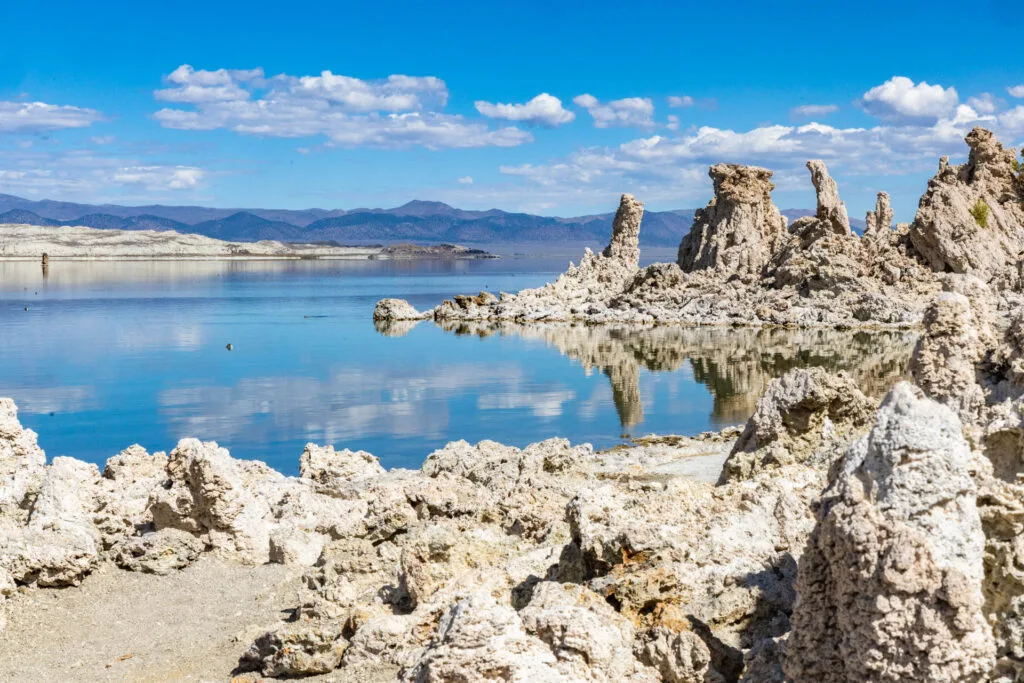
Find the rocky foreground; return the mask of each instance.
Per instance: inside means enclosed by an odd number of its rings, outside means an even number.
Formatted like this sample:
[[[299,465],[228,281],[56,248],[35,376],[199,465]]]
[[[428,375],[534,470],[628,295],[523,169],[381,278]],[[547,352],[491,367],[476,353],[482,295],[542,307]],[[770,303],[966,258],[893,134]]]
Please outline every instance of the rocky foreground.
[[[864,236],[853,234],[845,205],[823,162],[814,159],[806,163],[817,195],[817,215],[796,219],[791,226],[772,201],[771,170],[723,163],[710,167],[715,197],[696,214],[693,226],[680,243],[677,262],[639,268],[638,237],[643,214],[643,205],[630,195],[622,196],[609,245],[601,254],[587,252],[578,266],[572,266],[552,284],[515,294],[458,296],[423,314],[400,300],[382,300],[374,313],[380,320],[478,320],[610,322],[861,327],[913,327],[920,323],[925,306],[938,291],[957,287],[955,275],[968,275],[990,286],[993,307],[1012,310],[1020,304],[1022,288],[1021,255],[1024,250],[1024,177],[1014,149],[1004,149],[990,131],[978,127],[965,137],[970,150],[967,163],[956,167],[943,158],[936,176],[930,181],[912,223],[894,225],[888,193],[879,193],[875,210],[867,212]]]
[[[556,439],[518,449],[491,442],[451,444],[429,455],[420,470],[384,470],[371,454],[309,445],[300,460],[300,478],[286,478],[260,462],[237,460],[216,445],[186,438],[167,456],[133,447],[110,459],[104,469],[69,458],[47,460],[7,399],[0,405],[0,591],[17,611],[40,589],[88,590],[92,576],[121,570],[163,577],[200,570],[206,557],[237,565],[306,567],[300,589],[276,596],[283,619],[237,626],[257,635],[237,644],[237,670],[273,677],[331,674],[342,680],[475,681],[1023,681],[1024,673],[1024,315],[1004,317],[987,307],[988,296],[944,292],[930,302],[910,367],[916,384],[901,382],[882,399],[865,395],[847,375],[799,368],[771,382],[743,430],[658,441],[604,453]],[[686,476],[692,458],[721,464],[716,483]],[[212,670],[205,677],[228,677],[230,671]],[[0,644],[0,658],[17,659]]]
[[[84,227],[46,227],[26,225],[0,225],[0,260],[39,260],[45,254],[49,260],[89,260],[116,259],[121,260],[202,259],[378,259],[475,258],[495,258],[492,254],[476,249],[446,244],[439,245],[343,246],[331,243],[306,243],[263,240],[256,242],[230,242],[195,234],[180,233],[173,231],[100,229]]]

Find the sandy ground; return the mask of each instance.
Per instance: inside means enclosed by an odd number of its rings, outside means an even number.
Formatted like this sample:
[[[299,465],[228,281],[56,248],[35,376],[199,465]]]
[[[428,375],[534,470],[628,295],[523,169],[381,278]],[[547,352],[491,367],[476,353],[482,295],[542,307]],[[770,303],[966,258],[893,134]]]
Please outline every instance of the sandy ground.
[[[250,568],[206,556],[185,570],[162,577],[122,571],[108,564],[87,578],[79,588],[29,590],[14,596],[7,605],[8,627],[0,636],[0,681],[37,682],[62,681],[230,681],[240,656],[259,633],[278,623],[296,603],[302,568],[269,564]],[[254,680],[256,676],[246,675],[239,680]]]

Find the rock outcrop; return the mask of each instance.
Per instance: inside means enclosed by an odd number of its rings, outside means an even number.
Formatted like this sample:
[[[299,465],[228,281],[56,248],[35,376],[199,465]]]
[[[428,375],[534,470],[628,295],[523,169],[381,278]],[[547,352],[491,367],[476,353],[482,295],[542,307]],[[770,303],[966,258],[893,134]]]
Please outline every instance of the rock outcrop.
[[[378,301],[373,312],[373,319],[376,321],[412,321],[421,320],[430,315],[429,313],[421,313],[405,300],[389,298]]]
[[[795,370],[770,383],[724,465],[721,482],[749,478],[755,473],[768,468],[776,468],[800,463],[826,470],[842,450],[858,433],[866,430],[871,423],[876,403],[864,395],[850,378],[842,374],[831,375],[819,367],[806,370]]]
[[[934,271],[940,272],[968,273],[987,281],[1020,279],[1015,267],[1024,248],[1024,193],[1018,180],[1014,164],[1015,150],[1003,148],[992,132],[976,127],[965,138],[971,150],[967,163],[959,166],[949,164],[944,156],[938,173],[930,181],[909,231],[909,240]]]
[[[611,240],[602,253],[604,257],[617,259],[626,267],[634,270],[639,267],[639,234],[643,213],[643,205],[630,194],[622,194],[619,207],[613,220]]]
[[[851,231],[848,213],[844,204],[840,199],[836,182],[828,173],[825,163],[820,160],[809,160],[806,165],[811,175],[811,179],[817,195],[816,219],[829,225],[834,233],[841,235],[849,235]]]
[[[1013,166],[1013,150],[1003,150],[988,131],[977,129],[967,136],[972,159],[962,167],[944,166],[923,198],[914,224],[892,225],[893,213],[887,193],[879,193],[874,211],[868,212],[865,237],[853,233],[837,184],[819,159],[806,163],[818,196],[816,215],[799,218],[790,227],[771,200],[771,170],[723,163],[710,168],[716,194],[706,207],[697,211],[691,231],[682,238],[676,262],[637,269],[636,237],[642,213],[639,203],[626,195],[620,204],[610,245],[599,255],[587,252],[581,261],[545,287],[512,293],[455,296],[425,315],[438,322],[469,321],[562,322],[713,325],[867,328],[913,328],[921,322],[924,307],[954,274],[970,274],[992,285],[991,304],[1008,308],[1019,306],[1024,285],[1024,270],[1016,264],[1024,248],[1024,182]],[[407,303],[383,302],[374,315],[384,334],[404,334],[408,327],[396,325],[399,318],[414,317]]]
[[[877,196],[875,210],[866,212],[865,223],[864,237],[868,239],[874,238],[880,235],[887,234],[893,227],[894,212],[891,207],[890,196],[885,192],[879,192]]]
[[[856,680],[986,681],[995,663],[995,643],[983,610],[984,536],[976,502],[976,488],[971,476],[971,453],[955,413],[929,400],[909,384],[901,384],[886,398],[871,433],[847,452],[834,482],[825,493],[817,525],[798,567],[797,594],[784,669],[794,681],[842,682]]]
[[[774,185],[770,180],[772,172],[763,168],[726,164],[716,164],[709,171],[714,187],[714,199],[703,209],[696,211],[693,225],[680,244],[677,263],[684,272],[710,270],[719,275],[758,278],[786,235],[786,220],[772,202],[771,195]]]

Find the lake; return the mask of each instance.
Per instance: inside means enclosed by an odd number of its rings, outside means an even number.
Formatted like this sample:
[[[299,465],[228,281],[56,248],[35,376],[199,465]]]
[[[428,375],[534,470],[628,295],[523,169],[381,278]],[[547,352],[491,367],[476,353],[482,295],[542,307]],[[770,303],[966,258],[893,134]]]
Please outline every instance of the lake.
[[[912,334],[659,327],[647,330],[571,325],[392,324],[375,326],[371,313],[378,298],[399,297],[424,310],[457,293],[513,291],[544,284],[566,268],[568,257],[457,261],[141,262],[54,262],[45,278],[38,263],[0,263],[0,395],[16,399],[22,423],[38,432],[48,456],[68,455],[99,463],[132,443],[168,452],[182,436],[217,441],[236,457],[260,459],[288,474],[297,474],[299,455],[307,441],[370,451],[386,466],[418,467],[428,453],[454,439],[491,439],[519,446],[558,435],[604,448],[643,434],[693,434],[745,422],[769,380],[794,367],[816,365],[849,371],[867,392],[880,394],[905,374],[914,339]]]

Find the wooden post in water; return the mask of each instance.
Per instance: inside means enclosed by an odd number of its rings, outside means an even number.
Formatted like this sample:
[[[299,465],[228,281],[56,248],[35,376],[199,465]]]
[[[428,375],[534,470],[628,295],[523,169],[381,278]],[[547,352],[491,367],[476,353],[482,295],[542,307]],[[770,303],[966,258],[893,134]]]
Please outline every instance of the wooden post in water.
[[[42,267],[42,273],[44,278],[48,278],[49,264],[49,259],[47,253],[43,253],[41,261]]]

